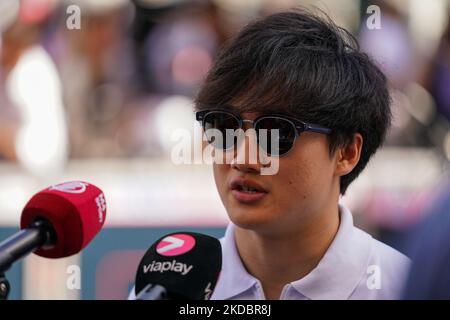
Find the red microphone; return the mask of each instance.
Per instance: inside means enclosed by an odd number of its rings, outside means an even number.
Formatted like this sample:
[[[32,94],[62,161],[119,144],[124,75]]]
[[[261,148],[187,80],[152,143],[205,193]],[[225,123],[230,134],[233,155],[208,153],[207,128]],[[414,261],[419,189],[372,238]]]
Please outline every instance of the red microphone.
[[[106,204],[103,192],[92,184],[80,181],[75,181],[59,184],[43,190],[32,197],[23,210],[20,224],[22,230],[11,237],[0,243],[0,272],[5,271],[10,267],[12,263],[33,251],[38,255],[49,258],[57,258],[66,257],[80,252],[93,239],[103,226],[106,218]]]

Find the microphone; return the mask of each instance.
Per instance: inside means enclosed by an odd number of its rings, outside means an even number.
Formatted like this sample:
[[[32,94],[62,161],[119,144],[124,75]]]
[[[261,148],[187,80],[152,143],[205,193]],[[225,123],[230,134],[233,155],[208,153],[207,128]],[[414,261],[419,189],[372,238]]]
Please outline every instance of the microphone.
[[[56,185],[43,190],[33,196],[25,206],[22,212],[20,224],[22,230],[0,243],[0,274],[10,268],[13,263],[33,251],[40,256],[50,258],[60,258],[70,256],[79,252],[93,239],[103,226],[106,216],[106,204],[103,192],[94,185],[79,181],[74,181]]]
[[[137,271],[135,285],[136,300],[209,300],[218,280],[222,265],[222,252],[220,242],[215,238],[202,234],[190,232],[179,232],[163,236],[150,247],[141,260]]]

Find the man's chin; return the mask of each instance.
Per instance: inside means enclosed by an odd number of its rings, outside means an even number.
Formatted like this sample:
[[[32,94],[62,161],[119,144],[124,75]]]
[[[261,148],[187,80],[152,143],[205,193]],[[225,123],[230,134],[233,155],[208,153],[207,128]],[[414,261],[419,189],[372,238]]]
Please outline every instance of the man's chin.
[[[274,217],[269,213],[264,210],[259,209],[255,208],[233,208],[232,211],[228,211],[230,219],[235,225],[241,228],[248,230],[258,231],[269,228],[274,225],[273,224]]]

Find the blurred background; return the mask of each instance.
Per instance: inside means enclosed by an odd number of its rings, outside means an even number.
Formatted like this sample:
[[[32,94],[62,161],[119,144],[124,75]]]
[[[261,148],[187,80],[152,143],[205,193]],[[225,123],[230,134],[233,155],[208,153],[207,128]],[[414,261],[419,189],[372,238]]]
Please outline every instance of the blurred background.
[[[11,299],[124,299],[133,283],[137,265],[144,252],[159,236],[171,231],[193,230],[221,237],[228,220],[215,189],[211,168],[207,164],[175,165],[170,159],[174,143],[171,134],[177,128],[194,129],[193,96],[223,43],[249,21],[257,17],[300,5],[319,7],[358,38],[363,49],[374,58],[390,79],[393,101],[394,123],[384,147],[373,159],[366,170],[351,186],[342,201],[352,209],[358,227],[405,253],[410,232],[429,212],[426,208],[432,203],[447,181],[450,156],[450,0],[395,0],[388,1],[344,0],[338,1],[260,0],[0,0],[0,240],[17,231],[22,208],[31,196],[47,186],[69,180],[85,180],[98,186],[104,191],[108,206],[107,226],[80,255],[56,261],[30,256],[6,273],[12,285]],[[71,264],[81,267],[81,288],[69,289],[66,284]]]

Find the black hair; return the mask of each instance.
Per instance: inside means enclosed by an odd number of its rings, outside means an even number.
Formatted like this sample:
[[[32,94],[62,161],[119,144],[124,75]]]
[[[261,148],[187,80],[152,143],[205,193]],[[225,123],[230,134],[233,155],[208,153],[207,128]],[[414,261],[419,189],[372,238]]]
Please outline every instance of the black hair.
[[[371,157],[382,144],[391,121],[390,98],[386,77],[366,53],[361,52],[356,39],[346,30],[338,26],[324,13],[317,14],[306,9],[300,8],[267,16],[254,21],[246,26],[224,46],[215,61],[197,95],[195,103],[197,111],[212,106],[228,105],[238,101],[238,112],[277,113],[281,111],[305,121],[319,124],[332,129],[332,133],[328,136],[330,153],[352,141],[355,133],[359,133],[364,137],[360,160],[352,172],[340,178],[340,193],[344,194],[348,186],[362,171]]]

